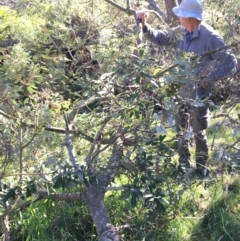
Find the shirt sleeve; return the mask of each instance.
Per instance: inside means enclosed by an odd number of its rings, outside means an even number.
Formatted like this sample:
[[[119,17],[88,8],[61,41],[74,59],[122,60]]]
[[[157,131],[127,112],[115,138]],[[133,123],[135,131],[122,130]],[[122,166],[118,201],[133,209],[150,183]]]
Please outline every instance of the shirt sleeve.
[[[164,30],[157,30],[153,28],[148,24],[146,24],[143,28],[143,32],[145,37],[146,36],[148,40],[149,40],[154,43],[161,46],[164,45],[170,45],[172,44],[171,37],[169,35],[168,31]]]
[[[237,63],[237,59],[236,58],[230,49],[224,49],[220,51],[216,51],[215,53],[211,54],[212,59],[216,61],[217,63],[216,67],[211,71],[207,77],[208,81],[214,81],[228,76],[233,73],[233,69],[234,70]],[[211,33],[213,34],[208,37],[208,50],[211,50],[223,47],[225,44],[223,40],[220,36],[215,33]]]

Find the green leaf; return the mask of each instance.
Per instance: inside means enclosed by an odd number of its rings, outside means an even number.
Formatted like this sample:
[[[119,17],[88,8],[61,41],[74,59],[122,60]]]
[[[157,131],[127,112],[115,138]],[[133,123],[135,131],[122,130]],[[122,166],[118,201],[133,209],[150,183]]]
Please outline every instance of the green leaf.
[[[57,189],[61,187],[62,185],[63,180],[62,177],[58,177],[55,182],[53,186],[54,189]]]
[[[33,83],[31,86],[30,84],[27,88],[27,91],[31,94],[35,93],[37,89],[37,88]]]
[[[12,188],[11,187],[5,196],[4,195],[3,202],[7,202],[10,198],[14,199],[16,194],[15,191],[16,190]]]
[[[155,178],[154,181],[158,183],[161,183],[166,181],[166,179],[162,177],[163,178]]]
[[[142,49],[139,49],[139,56],[142,57],[143,57],[144,53],[144,48],[140,48]]]
[[[162,69],[160,68],[156,68],[153,73],[153,75],[155,75],[159,73]]]
[[[168,205],[169,205],[169,201],[162,197],[161,196],[161,200]]]
[[[162,203],[156,198],[154,200],[156,205],[156,209],[161,212],[162,212],[162,213],[166,211],[166,209]]]
[[[26,196],[27,197],[31,197],[32,195],[31,191],[29,187],[27,187]]]
[[[147,171],[147,175],[150,181],[151,179],[152,181],[152,172],[149,168]]]
[[[131,201],[131,205],[132,207],[136,207],[136,202],[137,196],[135,192],[132,193]]]
[[[30,188],[31,193],[36,194],[37,192],[37,191],[36,187],[34,183],[31,183]]]

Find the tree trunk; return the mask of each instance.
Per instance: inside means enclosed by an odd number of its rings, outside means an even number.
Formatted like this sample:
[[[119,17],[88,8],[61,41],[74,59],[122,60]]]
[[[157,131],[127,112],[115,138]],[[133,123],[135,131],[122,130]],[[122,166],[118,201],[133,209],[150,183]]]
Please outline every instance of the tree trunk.
[[[158,5],[155,0],[148,0],[149,4],[150,7],[154,9],[152,10],[155,10],[159,15],[163,17],[164,21],[167,21],[167,16],[165,12],[161,10],[159,6]]]
[[[8,214],[4,215],[2,217],[2,221],[3,237],[3,241],[10,241],[10,231],[8,218]]]
[[[96,227],[97,233],[99,237],[98,238],[99,241],[120,241],[121,239],[119,234],[116,228],[112,225],[105,205],[104,200],[104,193],[105,191],[103,186],[104,186],[100,179],[99,178],[99,183],[91,186],[86,192],[85,196],[84,201],[86,204],[93,219],[93,221]]]
[[[174,0],[165,0],[166,11],[167,13],[168,18],[168,22],[173,23],[171,24],[176,25],[176,23],[178,20],[177,16],[173,13],[172,8],[176,6],[176,1]]]

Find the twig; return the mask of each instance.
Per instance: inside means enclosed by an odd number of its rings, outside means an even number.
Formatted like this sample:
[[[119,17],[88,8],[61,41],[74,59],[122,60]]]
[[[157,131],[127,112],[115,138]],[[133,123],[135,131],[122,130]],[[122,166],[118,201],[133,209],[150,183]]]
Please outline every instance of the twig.
[[[233,118],[228,114],[230,113],[218,113],[220,114],[213,115],[212,118],[216,118],[223,117],[230,119],[229,120],[232,124],[237,123],[239,123],[239,120]]]
[[[212,145],[211,146],[211,150],[213,148],[215,141],[217,131],[216,131],[213,137]],[[230,113],[236,104],[232,106],[228,112],[229,113]],[[220,125],[223,123],[226,117],[224,117]]]
[[[109,3],[120,10],[124,12],[130,16],[135,16],[137,11],[137,10],[131,8],[129,3],[129,7],[125,8],[118,4],[110,0],[103,0]],[[165,24],[167,25],[167,24],[164,20],[159,14],[157,11],[153,10],[143,10],[146,12],[152,13],[161,21]]]

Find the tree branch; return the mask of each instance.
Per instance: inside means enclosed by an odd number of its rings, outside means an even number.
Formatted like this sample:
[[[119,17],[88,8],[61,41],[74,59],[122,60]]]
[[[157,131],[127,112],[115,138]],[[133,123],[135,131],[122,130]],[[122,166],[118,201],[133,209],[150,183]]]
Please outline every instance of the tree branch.
[[[92,167],[92,163],[93,159],[92,156],[94,149],[96,145],[97,144],[101,143],[101,135],[103,130],[107,123],[110,119],[111,118],[107,117],[103,120],[103,122],[93,141],[90,149],[88,154],[85,159],[86,163],[89,165],[90,171]]]
[[[230,119],[229,120],[232,124],[239,123],[240,123],[238,119],[235,119],[231,117],[228,113],[218,113],[220,114],[213,115],[212,118],[217,118],[222,117]]]
[[[85,193],[86,192],[80,193],[81,192],[69,193],[53,194],[49,194],[49,193],[44,191],[40,191],[39,193],[39,197],[44,199],[49,198],[56,201],[84,201]]]
[[[125,8],[114,2],[110,0],[103,0],[109,3],[120,10],[124,12],[130,16],[135,16],[137,11],[138,10],[133,9],[129,7],[130,8]],[[161,17],[157,11],[151,10],[143,10],[150,13],[152,13],[161,21],[162,21],[165,25],[166,23],[162,17]]]
[[[73,119],[71,119],[71,124],[69,124],[68,119],[64,114],[64,116],[66,127],[65,133],[66,135],[65,140],[63,144],[65,145],[68,151],[70,161],[74,167],[75,169],[75,170],[79,171],[80,170],[80,167],[75,154],[73,145],[72,138],[70,131],[72,127],[73,121]],[[78,176],[82,183],[83,184],[85,185],[83,176],[82,172],[79,172],[78,175]]]
[[[156,12],[161,16],[162,16],[162,17],[165,23],[167,20],[167,16],[165,12],[161,10],[155,0],[148,0],[148,1],[150,5],[155,11]]]
[[[123,142],[122,138],[120,134],[120,130],[118,130],[118,131],[114,136],[116,137],[116,141],[113,143],[113,147],[111,156],[105,171],[103,172],[103,176],[100,178],[102,179],[104,183],[103,185],[106,187],[107,187],[112,177],[119,169],[121,161],[123,154]]]
[[[238,47],[236,46],[240,45],[240,42],[233,42],[235,43],[218,48],[208,51],[205,52],[199,55],[197,55],[190,57],[190,61],[195,60],[198,58],[204,57],[214,53],[222,50],[225,49],[232,47]],[[175,64],[174,64],[167,68],[162,71],[161,71],[154,75],[149,75],[150,78],[158,78],[160,77],[170,70],[175,68],[179,66],[181,64],[177,63]]]

